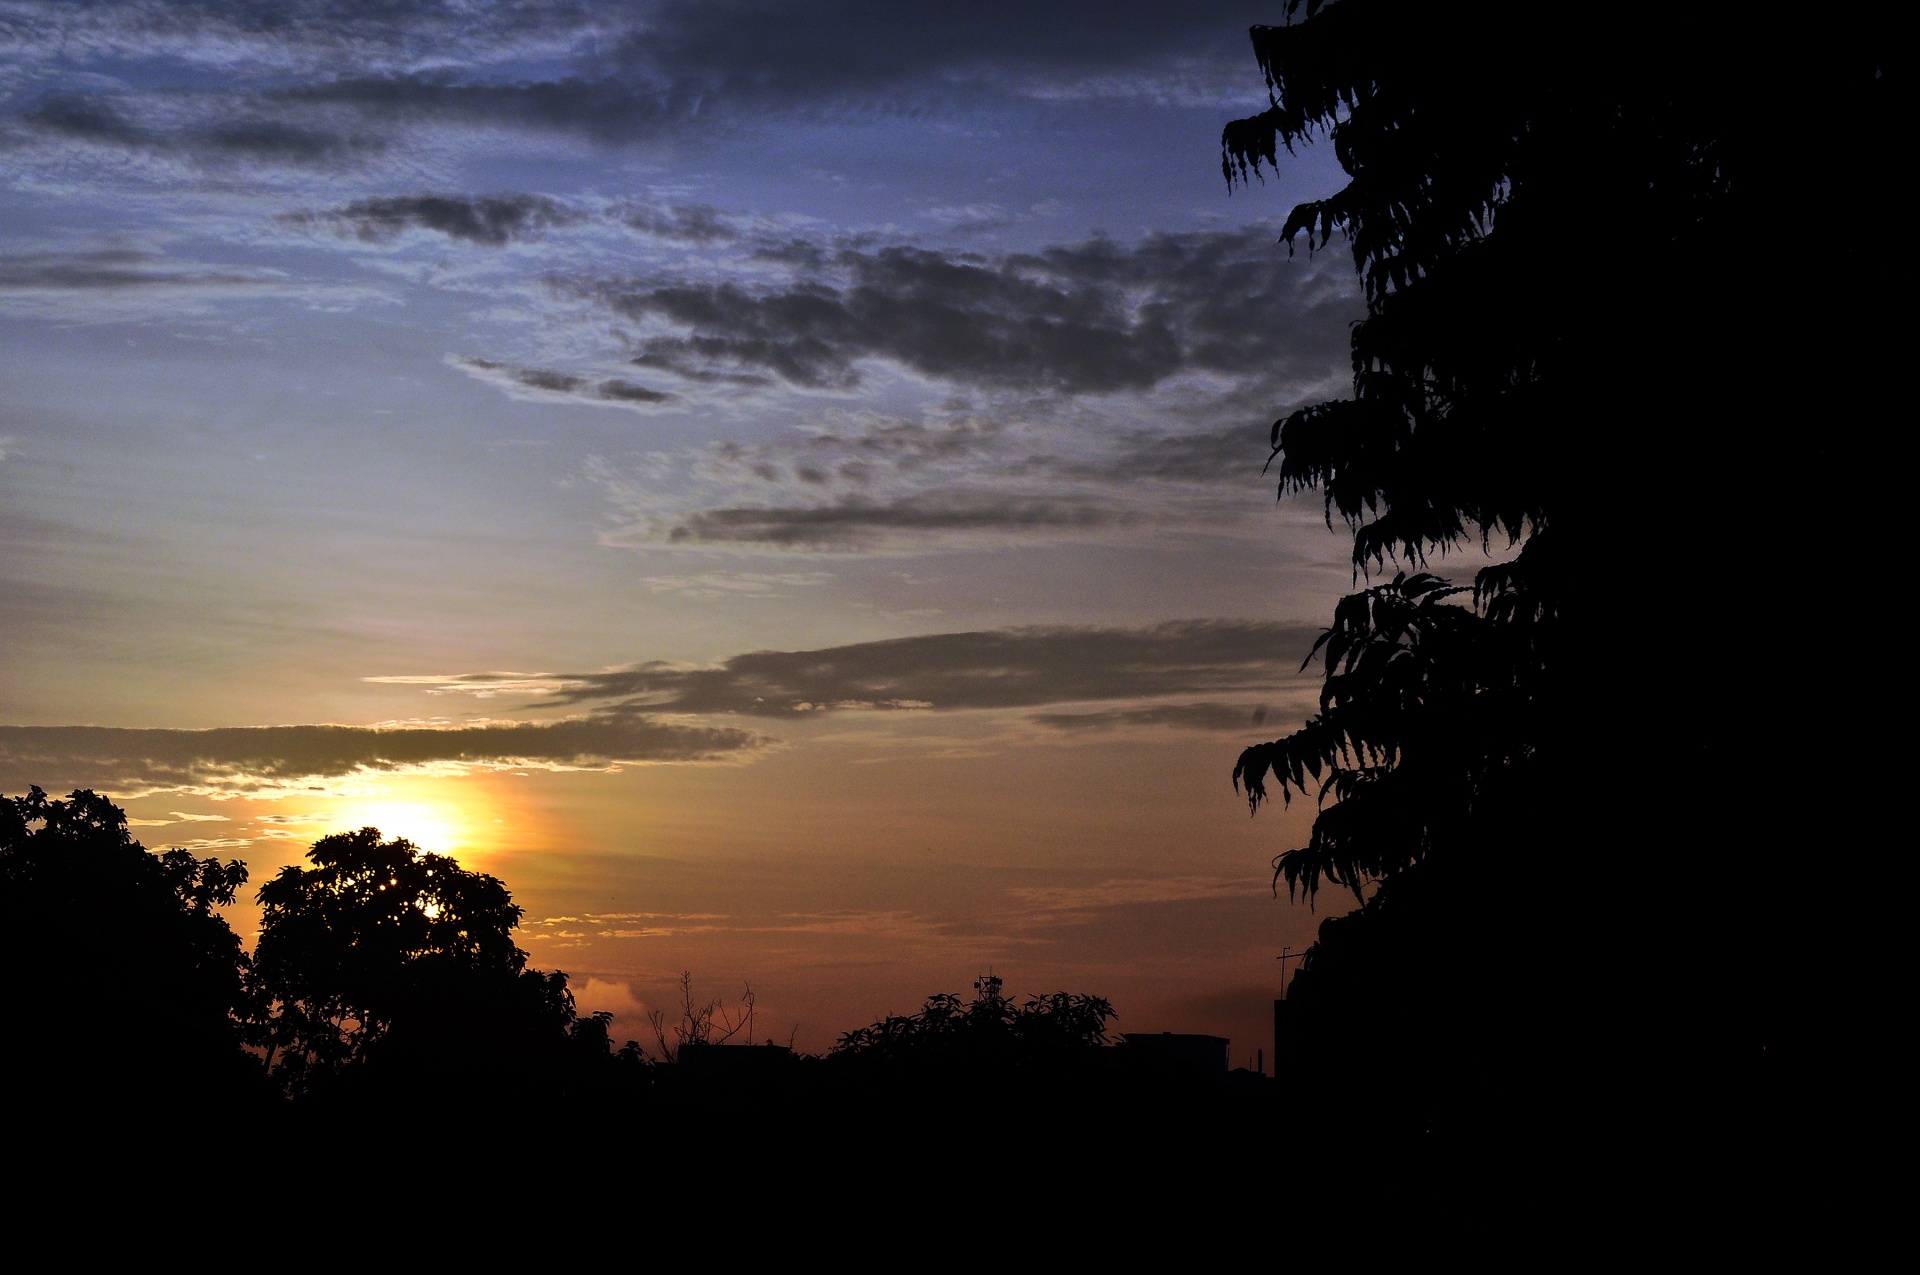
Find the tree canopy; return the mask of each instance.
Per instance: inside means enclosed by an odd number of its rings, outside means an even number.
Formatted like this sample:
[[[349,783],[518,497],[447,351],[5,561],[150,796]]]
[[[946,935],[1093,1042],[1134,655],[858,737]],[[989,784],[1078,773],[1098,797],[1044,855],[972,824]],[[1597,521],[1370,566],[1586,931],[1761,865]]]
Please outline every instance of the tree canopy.
[[[1107,1043],[1107,1023],[1116,1016],[1110,1002],[1102,997],[1061,992],[1015,1000],[1004,993],[1002,978],[989,974],[976,981],[971,1001],[946,993],[931,995],[918,1014],[890,1015],[872,1025],[844,1033],[829,1056],[839,1061],[875,1067],[938,1070],[966,1069],[975,1072],[1056,1066],[1079,1058]]]
[[[308,867],[289,865],[259,890],[263,921],[249,982],[260,1007],[254,1030],[277,1079],[296,1093],[348,1079],[358,1085],[370,1068],[389,1090],[409,1078],[437,1077],[437,1083],[498,1083],[503,1076],[531,1082],[562,1066],[575,1054],[607,1055],[609,1044],[605,1014],[578,1018],[564,972],[532,969],[511,935],[523,913],[498,878],[464,869],[450,857],[423,852],[403,837],[384,842],[378,829],[367,828],[319,839],[308,854]]]
[[[130,836],[123,811],[91,790],[52,800],[36,786],[26,796],[0,799],[0,1017],[9,1027],[4,1066],[17,1094],[32,1094],[38,1107],[163,1116],[191,1124],[218,1124],[258,1095],[259,1069],[242,1048],[240,1022],[250,1006],[243,979],[248,963],[240,941],[216,909],[231,902],[248,877],[244,864],[197,858],[183,849],[152,855]]]
[[[1659,964],[1634,1033],[1662,1036],[1675,1069],[1743,1076],[1782,1041],[1779,1001],[1741,971],[1741,957],[1795,924],[1794,865],[1835,827],[1780,806],[1769,739],[1845,740],[1858,730],[1845,696],[1812,693],[1784,704],[1755,693],[1827,634],[1821,604],[1867,587],[1857,543],[1831,549],[1780,500],[1798,480],[1856,482],[1891,403],[1892,329],[1877,318],[1892,231],[1890,17],[1871,7],[1800,20],[1726,5],[1682,4],[1643,14],[1490,1],[1441,5],[1402,0],[1285,0],[1285,24],[1251,29],[1270,107],[1223,130],[1221,162],[1230,186],[1251,181],[1305,144],[1331,144],[1350,181],[1294,209],[1281,232],[1289,250],[1349,245],[1368,305],[1352,334],[1353,394],[1276,420],[1271,435],[1281,494],[1313,490],[1352,533],[1355,574],[1396,573],[1342,602],[1315,653],[1326,661],[1320,712],[1293,735],[1246,749],[1233,774],[1252,802],[1307,793],[1322,803],[1308,845],[1276,858],[1276,880],[1312,899],[1326,881],[1366,899],[1355,917],[1327,923],[1293,990],[1353,1046],[1327,1065],[1384,1090],[1409,1057],[1458,1068],[1463,1039],[1497,1052],[1551,1037],[1559,1076],[1581,1051],[1576,1007],[1599,999],[1622,950]],[[1487,1002],[1527,1009],[1470,1013],[1451,1037],[1433,1034],[1460,983],[1431,977],[1430,954],[1487,935],[1477,969]],[[1782,183],[1811,167],[1848,176],[1845,224],[1783,216]],[[1658,890],[1710,870],[1715,901],[1705,913],[1658,900]],[[1447,556],[1476,545],[1502,557],[1459,585],[1443,577]],[[1867,544],[1887,534],[1885,515],[1865,514]],[[1624,1076],[1642,1066],[1604,1044]]]

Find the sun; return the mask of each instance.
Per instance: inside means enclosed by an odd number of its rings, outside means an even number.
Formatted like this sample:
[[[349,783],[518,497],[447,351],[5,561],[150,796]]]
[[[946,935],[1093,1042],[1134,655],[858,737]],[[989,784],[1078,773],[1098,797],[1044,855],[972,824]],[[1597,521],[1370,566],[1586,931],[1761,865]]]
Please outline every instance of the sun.
[[[454,854],[470,845],[472,833],[470,822],[459,808],[449,803],[426,800],[371,797],[344,801],[334,812],[333,822],[337,831],[350,831],[369,826],[380,829],[383,839],[404,838],[425,851],[442,854]]]

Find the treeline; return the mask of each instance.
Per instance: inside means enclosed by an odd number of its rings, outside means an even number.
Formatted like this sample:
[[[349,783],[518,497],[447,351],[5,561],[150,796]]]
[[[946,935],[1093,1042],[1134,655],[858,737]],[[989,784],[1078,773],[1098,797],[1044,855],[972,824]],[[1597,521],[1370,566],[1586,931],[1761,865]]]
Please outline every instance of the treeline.
[[[1044,1108],[1055,1122],[1091,1127],[1105,1112],[1163,1110],[1171,1121],[1225,1122],[1260,1105],[1261,1088],[1242,1075],[1237,1090],[1139,1049],[1115,1048],[1113,1005],[1097,996],[1062,993],[1015,1000],[993,976],[976,982],[971,998],[936,994],[919,1010],[849,1032],[824,1056],[753,1038],[752,1002],[697,1004],[685,977],[678,1021],[655,1015],[652,1047],[613,1040],[611,1014],[580,1009],[564,972],[534,969],[512,937],[523,913],[501,881],[369,828],[327,837],[258,888],[262,929],[250,953],[220,913],[250,882],[246,866],[173,850],[153,855],[130,836],[123,811],[87,790],[59,801],[37,789],[0,802],[0,1014],[9,1029],[7,1091],[33,1095],[40,1116],[189,1129],[256,1120],[324,1134],[344,1119],[457,1137],[591,1124],[681,1130],[812,1123],[815,1132],[978,1111],[986,1121],[960,1120],[950,1136],[996,1137],[1000,1111]]]

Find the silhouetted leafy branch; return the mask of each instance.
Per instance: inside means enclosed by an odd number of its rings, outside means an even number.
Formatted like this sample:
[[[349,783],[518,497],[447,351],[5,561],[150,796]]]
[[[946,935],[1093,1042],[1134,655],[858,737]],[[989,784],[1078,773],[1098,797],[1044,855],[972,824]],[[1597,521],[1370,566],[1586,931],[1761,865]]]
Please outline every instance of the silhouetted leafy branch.
[[[1269,795],[1267,778],[1278,783],[1282,801],[1313,791],[1323,806],[1306,847],[1276,857],[1274,878],[1313,901],[1323,879],[1351,890],[1419,862],[1430,853],[1448,825],[1468,819],[1487,772],[1522,761],[1532,748],[1527,733],[1529,691],[1538,674],[1531,635],[1510,622],[1522,596],[1520,570],[1504,569],[1486,585],[1501,617],[1453,602],[1468,590],[1428,574],[1397,574],[1392,581],[1345,598],[1308,658],[1323,657],[1326,668],[1318,713],[1291,736],[1244,750],[1232,776],[1255,810]]]

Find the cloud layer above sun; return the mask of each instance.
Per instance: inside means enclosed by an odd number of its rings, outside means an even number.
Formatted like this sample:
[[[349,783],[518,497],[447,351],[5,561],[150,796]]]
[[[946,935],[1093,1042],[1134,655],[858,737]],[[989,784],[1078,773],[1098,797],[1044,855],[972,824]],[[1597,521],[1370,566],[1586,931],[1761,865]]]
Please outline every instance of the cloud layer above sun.
[[[1161,727],[1209,730],[1252,728],[1247,704],[1279,695],[1298,700],[1306,688],[1298,664],[1313,635],[1303,627],[1254,622],[1192,621],[1131,630],[1062,628],[940,634],[808,651],[747,653],[710,668],[673,667],[657,661],[600,673],[385,674],[367,680],[443,695],[514,696],[530,709],[589,707],[586,717],[464,725],[295,725],[188,730],[66,726],[0,726],[0,789],[48,782],[130,796],[172,790],[228,795],[298,789],[301,785],[378,773],[488,769],[602,769],[626,765],[744,760],[775,742],[761,726],[727,724],[729,718],[798,721],[834,714],[1028,710],[1073,705],[1100,707],[1032,714],[1025,719],[1052,729],[1074,731]]]

